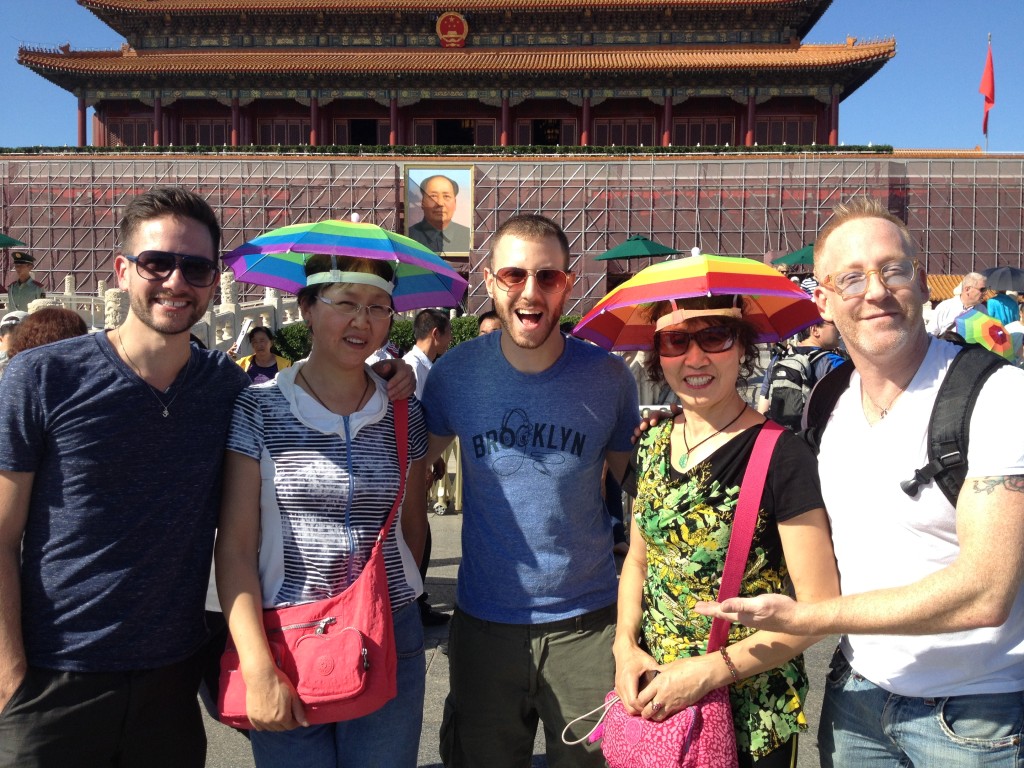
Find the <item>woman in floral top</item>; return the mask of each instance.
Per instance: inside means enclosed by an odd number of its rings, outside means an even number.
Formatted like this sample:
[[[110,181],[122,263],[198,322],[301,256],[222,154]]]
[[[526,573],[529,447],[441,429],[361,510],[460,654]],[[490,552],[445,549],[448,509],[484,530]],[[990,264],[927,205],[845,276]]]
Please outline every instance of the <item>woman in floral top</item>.
[[[801,652],[819,639],[732,627],[725,654],[704,655],[712,620],[693,611],[695,602],[717,598],[741,480],[764,418],[744,402],[737,390],[737,381],[753,372],[756,330],[742,315],[740,296],[677,300],[652,307],[656,346],[647,370],[655,381],[665,379],[683,403],[683,413],[647,431],[638,443],[625,486],[636,497],[629,550],[621,574],[615,654],[617,691],[629,713],[660,721],[669,717],[717,688],[728,684],[741,766],[794,766],[798,731],[807,728],[802,708],[808,685]],[[838,579],[813,454],[796,435],[785,432],[774,450],[759,508],[759,515],[739,594],[794,591],[799,600],[815,601],[839,594]]]

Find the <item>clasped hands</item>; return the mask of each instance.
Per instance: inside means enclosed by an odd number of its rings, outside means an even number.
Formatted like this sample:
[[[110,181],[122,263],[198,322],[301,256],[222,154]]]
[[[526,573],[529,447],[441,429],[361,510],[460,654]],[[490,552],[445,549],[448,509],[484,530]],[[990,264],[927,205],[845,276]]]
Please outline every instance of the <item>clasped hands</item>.
[[[660,666],[651,656],[639,648],[635,647],[625,653],[616,655],[616,691],[627,713],[655,721],[662,721],[700,700],[716,687],[713,664],[722,661],[704,656],[679,659]]]

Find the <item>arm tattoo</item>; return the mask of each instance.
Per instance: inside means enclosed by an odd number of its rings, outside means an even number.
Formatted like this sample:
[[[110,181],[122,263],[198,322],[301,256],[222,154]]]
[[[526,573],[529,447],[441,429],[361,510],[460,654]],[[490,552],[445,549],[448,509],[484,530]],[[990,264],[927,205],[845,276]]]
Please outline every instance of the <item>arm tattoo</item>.
[[[973,490],[976,492],[990,494],[997,488],[1001,486],[1009,491],[1019,492],[1024,493],[1024,476],[994,476],[982,478],[974,479],[973,484]]]

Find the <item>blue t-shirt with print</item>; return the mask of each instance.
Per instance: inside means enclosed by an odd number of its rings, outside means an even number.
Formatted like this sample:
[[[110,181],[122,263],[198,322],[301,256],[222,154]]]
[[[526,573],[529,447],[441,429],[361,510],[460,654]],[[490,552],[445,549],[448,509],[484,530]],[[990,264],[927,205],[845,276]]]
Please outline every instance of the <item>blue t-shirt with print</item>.
[[[223,354],[191,347],[191,358],[167,391],[159,394],[122,361],[102,332],[20,352],[10,363],[0,383],[0,470],[35,473],[23,540],[21,572],[22,632],[28,664],[49,669],[92,672],[151,669],[174,663],[194,653],[205,639],[204,607],[220,498],[222,461],[233,399],[250,381],[244,372]]]
[[[576,616],[615,603],[617,591],[611,521],[601,497],[603,460],[607,451],[631,451],[631,435],[639,417],[636,383],[622,360],[588,343],[568,337],[561,357],[548,370],[533,374],[521,373],[509,364],[500,349],[501,333],[493,333],[458,345],[436,361],[428,378],[423,400],[429,432],[441,436],[457,435],[460,439],[464,488],[464,514],[457,600],[460,609],[482,620],[532,625]]]

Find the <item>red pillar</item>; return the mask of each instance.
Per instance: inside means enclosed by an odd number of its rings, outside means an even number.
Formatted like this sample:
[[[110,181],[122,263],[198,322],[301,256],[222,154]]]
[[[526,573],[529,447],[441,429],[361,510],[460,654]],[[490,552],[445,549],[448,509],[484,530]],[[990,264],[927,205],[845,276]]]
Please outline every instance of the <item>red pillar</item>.
[[[589,96],[584,96],[582,106],[582,123],[580,135],[580,146],[589,146],[589,140],[591,121],[591,102]]]
[[[501,103],[501,117],[500,140],[500,146],[508,146],[510,133],[510,115],[509,98],[503,95]]]
[[[161,97],[157,96],[154,100],[153,119],[153,131],[152,142],[153,146],[160,146],[162,143],[162,122],[163,118],[162,103]]]
[[[666,94],[663,108],[661,146],[666,147],[671,145],[673,112],[672,95]]]
[[[172,145],[176,145],[180,144],[180,133],[179,129],[180,121],[176,114],[177,110],[175,106],[171,106],[167,112],[168,121],[169,125],[166,134],[166,143]]]
[[[831,105],[830,124],[829,145],[834,146],[838,145],[839,119],[839,99],[837,94],[833,94]]]
[[[755,141],[756,115],[756,107],[754,94],[748,95],[747,108],[745,146],[753,146]]]
[[[86,146],[87,138],[87,111],[86,100],[84,96],[78,97],[77,120],[77,146],[82,147]]]
[[[231,128],[230,143],[233,148],[239,146],[240,112],[239,97],[233,97],[231,101]]]
[[[319,109],[318,98],[314,96],[311,98],[310,107],[310,119],[311,123],[310,140],[310,146],[314,147],[318,146]]]
[[[398,123],[399,117],[398,102],[397,97],[392,96],[390,100],[390,119],[389,142],[389,146],[396,146],[399,140]]]

